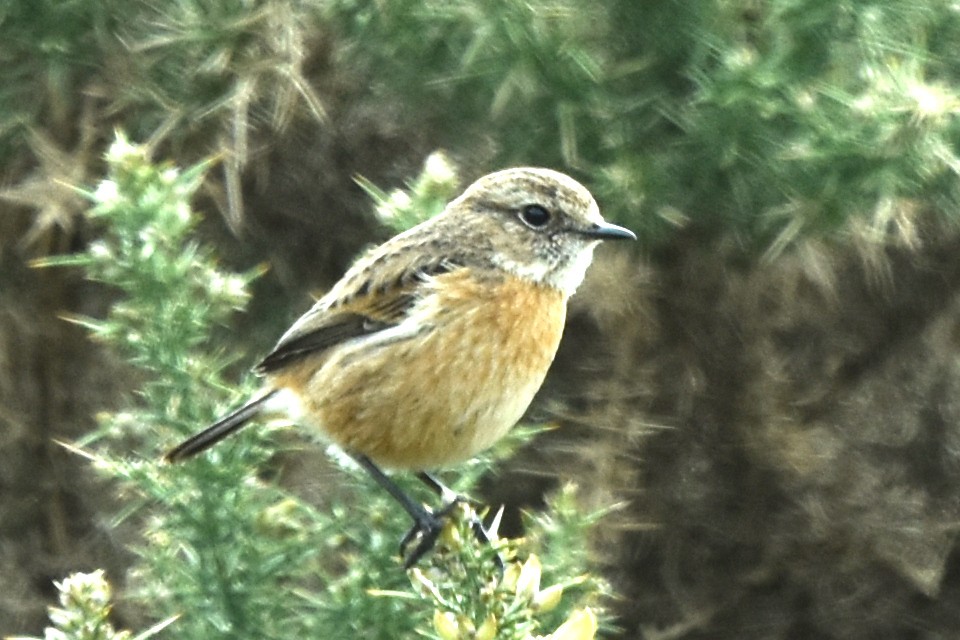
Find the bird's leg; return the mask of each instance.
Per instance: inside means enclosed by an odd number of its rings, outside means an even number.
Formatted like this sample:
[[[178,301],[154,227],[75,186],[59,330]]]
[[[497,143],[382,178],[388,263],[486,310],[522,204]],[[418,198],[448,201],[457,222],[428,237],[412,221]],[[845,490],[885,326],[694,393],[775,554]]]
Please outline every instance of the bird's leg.
[[[427,472],[419,472],[415,475],[420,481],[440,497],[445,505],[454,502],[473,502],[467,498],[458,494],[444,484],[434,476]]]
[[[442,498],[444,498],[450,495],[457,495],[433,475],[427,472],[419,472],[415,475],[420,481],[435,493]]]
[[[446,516],[456,504],[463,502],[479,505],[476,501],[455,492],[434,476],[426,472],[418,472],[416,477],[424,484],[440,496],[444,506],[440,509],[439,516]],[[477,540],[483,544],[490,544],[492,536],[484,526],[482,520],[471,509],[471,527]],[[404,540],[406,541],[416,535],[416,526],[407,535]],[[498,556],[498,563],[502,562]],[[499,524],[499,518],[496,523]]]
[[[470,500],[457,494],[429,473],[423,472],[418,473],[417,477],[432,490],[440,496],[444,503],[440,510],[436,512],[429,510],[413,500],[388,476],[366,456],[354,453],[355,460],[382,488],[398,502],[413,520],[414,524],[400,541],[400,556],[404,557],[407,546],[419,536],[420,540],[404,561],[404,569],[409,569],[433,548],[442,530],[444,521],[454,507],[461,502],[470,502]],[[470,525],[478,541],[489,545],[491,537],[480,519],[474,515]],[[502,567],[502,561],[497,555],[497,563]]]
[[[442,517],[448,512],[449,507],[444,507],[439,516],[413,500],[377,466],[366,456],[355,453],[354,458],[363,469],[385,490],[401,505],[414,521],[412,528],[402,539],[400,545],[400,553],[402,558],[408,544],[419,535],[421,540],[404,561],[404,568],[408,569],[432,549],[443,527]],[[441,483],[436,483],[438,487],[443,487]]]

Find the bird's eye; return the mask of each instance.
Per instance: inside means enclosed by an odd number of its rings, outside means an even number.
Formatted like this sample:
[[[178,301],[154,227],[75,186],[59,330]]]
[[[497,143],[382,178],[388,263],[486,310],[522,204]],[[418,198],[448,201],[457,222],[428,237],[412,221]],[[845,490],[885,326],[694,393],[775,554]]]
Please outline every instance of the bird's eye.
[[[551,215],[549,211],[540,205],[526,205],[520,213],[520,218],[524,223],[533,228],[537,228],[542,227],[548,223],[551,219]]]

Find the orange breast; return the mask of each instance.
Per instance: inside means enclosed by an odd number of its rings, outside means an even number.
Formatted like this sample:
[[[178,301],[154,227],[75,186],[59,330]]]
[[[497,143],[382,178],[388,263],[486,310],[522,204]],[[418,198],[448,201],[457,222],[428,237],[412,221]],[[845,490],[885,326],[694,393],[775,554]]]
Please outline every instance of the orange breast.
[[[510,276],[491,280],[478,280],[458,271],[436,277],[434,295],[428,296],[415,313],[428,328],[418,335],[384,343],[362,341],[331,353],[303,387],[296,389],[302,395],[305,422],[317,425],[334,441],[348,450],[362,453],[383,466],[420,470],[436,468],[466,460],[493,443],[518,421],[538,390],[555,355],[564,324],[566,300],[561,292]]]

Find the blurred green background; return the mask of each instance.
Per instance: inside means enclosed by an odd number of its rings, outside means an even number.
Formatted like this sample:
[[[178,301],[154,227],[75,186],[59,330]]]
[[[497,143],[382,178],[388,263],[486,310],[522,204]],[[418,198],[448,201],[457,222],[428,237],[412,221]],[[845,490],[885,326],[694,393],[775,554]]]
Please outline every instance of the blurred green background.
[[[341,274],[359,249],[388,236],[355,176],[387,189],[413,178],[430,152],[443,148],[467,181],[493,169],[522,164],[550,166],[573,174],[594,192],[606,216],[639,232],[639,249],[605,248],[573,305],[564,345],[533,413],[564,425],[523,450],[486,489],[489,501],[532,506],[559,480],[575,480],[592,506],[624,501],[591,540],[599,567],[621,595],[615,606],[623,638],[938,638],[960,634],[960,569],[954,548],[960,513],[960,442],[958,144],[960,8],[950,1],[753,0],[441,1],[205,0],[9,0],[0,7],[0,539],[0,633],[38,632],[54,596],[52,581],[73,570],[103,567],[122,580],[131,532],[108,525],[119,499],[53,440],[75,440],[90,429],[95,415],[135,388],[122,365],[59,315],[103,316],[117,295],[66,270],[32,270],[31,259],[80,250],[99,235],[75,186],[93,186],[104,174],[103,155],[117,128],[181,167],[218,155],[195,205],[205,216],[196,233],[234,269],[268,265],[248,311],[222,337],[248,363],[264,352],[281,329]]]

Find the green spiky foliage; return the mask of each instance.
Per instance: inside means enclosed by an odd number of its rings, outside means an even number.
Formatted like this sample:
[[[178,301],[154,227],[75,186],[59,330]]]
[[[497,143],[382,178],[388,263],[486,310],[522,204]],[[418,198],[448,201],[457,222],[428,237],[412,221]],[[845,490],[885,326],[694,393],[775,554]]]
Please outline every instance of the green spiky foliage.
[[[375,7],[351,2],[336,3],[336,16],[348,28],[356,58],[367,60],[370,75],[425,111],[452,138],[491,138],[498,143],[497,164],[537,162],[562,166],[584,175],[609,211],[655,241],[679,226],[732,231],[761,249],[778,251],[801,235],[833,231],[857,219],[881,233],[903,234],[917,208],[934,207],[947,216],[957,209],[958,139],[956,75],[960,69],[951,49],[960,33],[960,15],[950,2],[781,0],[766,2],[606,2],[587,6],[564,0],[500,0],[482,3],[400,2]]]
[[[191,161],[217,152],[222,154],[222,207],[235,231],[243,225],[242,174],[262,136],[275,134],[297,119],[311,119],[321,124],[327,118],[322,100],[306,76],[309,38],[319,38],[319,4],[296,0],[259,0],[247,3],[187,0],[158,4],[109,0],[13,0],[0,6],[0,63],[4,68],[4,81],[0,87],[0,158],[9,162],[11,174],[3,179],[17,186],[0,189],[0,199],[41,210],[35,235],[57,225],[68,228],[81,209],[64,194],[51,215],[48,204],[59,183],[87,182],[100,172],[96,157],[109,141],[110,122],[122,121],[126,129]],[[41,164],[25,179],[23,166]]]
[[[112,606],[112,589],[101,569],[90,573],[76,573],[55,584],[59,594],[59,607],[49,607],[49,615],[51,626],[45,627],[43,640],[145,640],[155,636],[174,621],[173,617],[135,636],[130,632],[125,630],[117,631],[110,621]],[[41,640],[38,638],[15,637],[8,640]]]
[[[946,215],[957,208],[957,62],[951,48],[960,33],[960,18],[950,2],[781,0],[766,2],[634,2],[615,0],[587,5],[566,0],[501,0],[479,3],[413,2],[372,3],[262,0],[248,5],[194,0],[164,4],[74,1],[13,2],[0,9],[1,55],[9,78],[0,91],[0,147],[24,149],[24,132],[75,117],[75,92],[103,95],[106,112],[123,115],[129,129],[170,142],[173,148],[226,149],[226,196],[234,225],[242,223],[239,174],[250,156],[250,138],[259,130],[276,131],[298,116],[325,121],[325,106],[308,75],[311,54],[334,43],[341,68],[369,82],[378,101],[403,109],[412,126],[429,128],[447,148],[494,146],[490,165],[539,163],[570,169],[594,188],[609,213],[655,241],[682,227],[732,229],[762,250],[778,251],[799,236],[836,230],[856,219],[880,232],[904,233],[915,210],[933,207]]]

